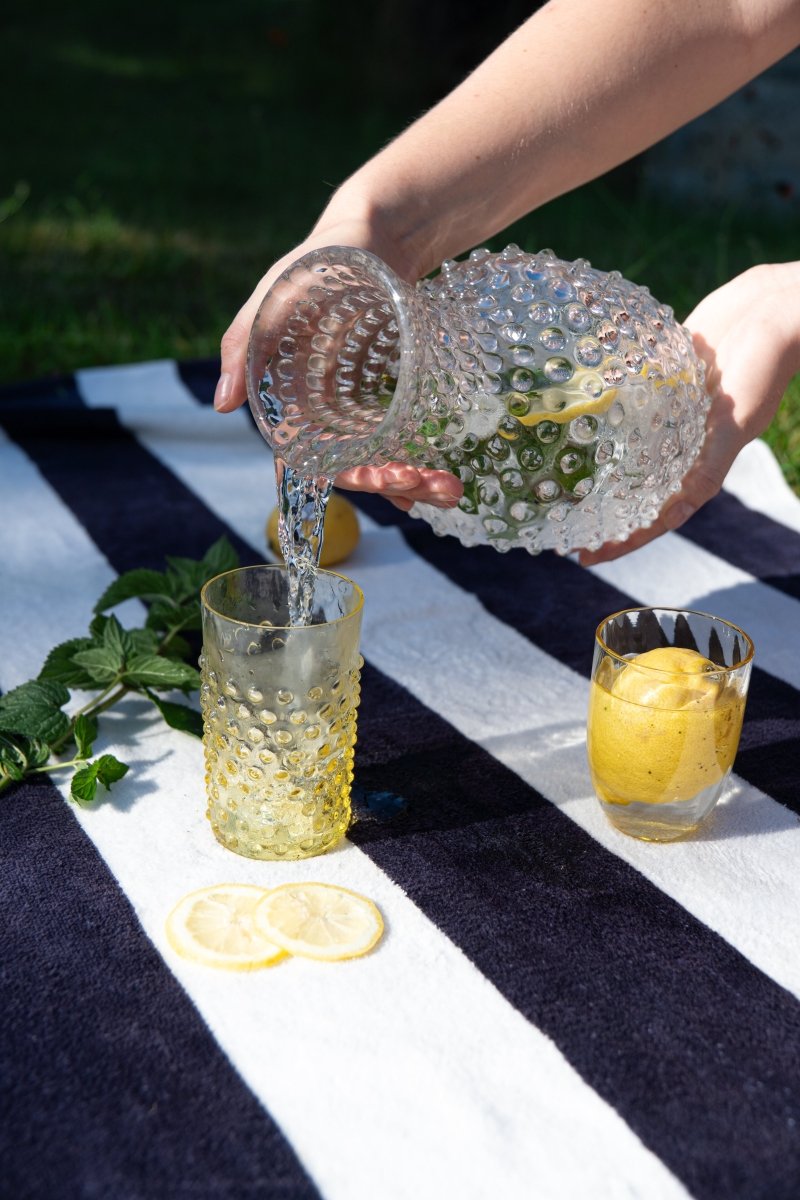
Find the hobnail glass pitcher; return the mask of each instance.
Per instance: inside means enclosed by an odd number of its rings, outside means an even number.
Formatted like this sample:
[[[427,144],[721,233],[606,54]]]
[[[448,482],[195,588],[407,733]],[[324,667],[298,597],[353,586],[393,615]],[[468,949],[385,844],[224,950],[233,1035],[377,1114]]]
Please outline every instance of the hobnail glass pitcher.
[[[668,496],[678,490],[702,443],[708,402],[703,373],[688,333],[646,288],[593,268],[585,259],[566,263],[547,250],[529,254],[512,245],[498,253],[475,249],[465,261],[445,261],[437,277],[409,286],[375,256],[356,248],[332,247],[308,253],[286,269],[262,301],[251,333],[247,365],[249,401],[259,429],[281,459],[306,476],[331,478],[346,467],[400,461],[450,470],[461,479],[465,490],[457,508],[448,510],[418,503],[413,510],[441,534],[455,534],[464,545],[489,544],[502,552],[518,545],[535,554],[550,547],[560,553],[622,539],[655,519]]]

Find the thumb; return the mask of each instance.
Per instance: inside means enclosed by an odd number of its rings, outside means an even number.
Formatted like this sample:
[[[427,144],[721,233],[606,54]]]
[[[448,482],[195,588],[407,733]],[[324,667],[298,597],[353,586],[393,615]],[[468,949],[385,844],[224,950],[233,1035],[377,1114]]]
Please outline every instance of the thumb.
[[[246,381],[246,359],[250,333],[268,277],[266,275],[236,315],[221,339],[221,371],[214,398],[214,408],[221,412],[229,412],[241,406],[247,400]]]

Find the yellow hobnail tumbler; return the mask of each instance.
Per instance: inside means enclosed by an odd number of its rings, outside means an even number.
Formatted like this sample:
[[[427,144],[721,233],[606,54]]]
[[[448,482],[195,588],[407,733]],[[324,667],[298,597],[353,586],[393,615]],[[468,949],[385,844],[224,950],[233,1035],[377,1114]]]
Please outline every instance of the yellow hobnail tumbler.
[[[203,711],[208,817],[216,839],[228,849],[253,859],[300,859],[328,851],[348,830],[361,666],[359,641],[364,596],[358,586],[344,576],[322,570],[317,573],[311,624],[289,626],[287,573],[282,566],[261,565],[233,570],[208,581],[201,593],[203,633],[201,706]]]

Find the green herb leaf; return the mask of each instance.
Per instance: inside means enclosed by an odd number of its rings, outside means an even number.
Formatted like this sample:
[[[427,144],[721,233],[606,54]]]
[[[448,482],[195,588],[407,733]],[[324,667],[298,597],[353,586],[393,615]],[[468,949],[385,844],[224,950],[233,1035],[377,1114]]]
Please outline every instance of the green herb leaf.
[[[143,654],[154,654],[158,652],[159,638],[154,630],[143,628],[137,628],[128,631],[131,647],[132,655]]]
[[[17,782],[23,779],[26,772],[44,764],[50,756],[50,748],[46,743],[23,735],[0,734],[0,781],[5,780]]]
[[[196,669],[188,664],[157,655],[137,655],[129,662],[125,674],[125,682],[145,688],[172,689],[188,690],[200,688],[200,674]]]
[[[184,661],[191,659],[197,660],[197,652],[191,645],[188,640],[177,634],[171,637],[167,645],[162,648],[161,653],[164,656],[173,659]],[[142,653],[146,652],[143,648]]]
[[[177,598],[184,599],[196,596],[206,579],[208,569],[203,562],[175,556],[168,556],[166,560],[169,566],[168,577],[171,575],[175,583]]]
[[[103,646],[113,654],[118,655],[122,664],[135,652],[130,632],[124,629],[116,617],[112,615],[107,621],[103,630]]]
[[[97,737],[98,727],[97,719],[93,716],[82,714],[76,718],[73,730],[76,746],[76,757],[83,759],[89,758],[92,751],[92,746]]]
[[[72,799],[81,804],[88,804],[94,799],[97,788],[97,772],[95,764],[90,763],[76,771],[71,781],[70,794]]]
[[[121,655],[103,646],[95,646],[87,650],[77,652],[74,656],[74,662],[84,668],[95,684],[106,685],[112,682],[121,675],[124,663]]]
[[[72,779],[70,792],[72,799],[81,804],[89,804],[95,797],[99,781],[107,790],[111,789],[112,784],[122,778],[128,772],[129,766],[117,760],[113,755],[106,754],[78,769]]]
[[[233,547],[224,534],[207,550],[203,558],[203,563],[208,570],[207,578],[211,578],[226,571],[233,570],[239,566],[239,558]]]
[[[157,571],[143,568],[124,573],[111,583],[94,606],[95,613],[101,613],[131,598],[138,598],[149,603],[157,598],[171,595],[171,586],[165,574]]]
[[[97,777],[107,790],[111,789],[112,784],[121,779],[129,771],[129,766],[123,763],[111,754],[104,754],[96,761]]]
[[[38,676],[39,680],[50,680],[59,682],[70,688],[90,689],[96,686],[96,682],[86,670],[74,662],[75,653],[88,649],[93,645],[92,638],[81,637],[69,640],[56,646],[50,651]]]
[[[172,728],[191,734],[199,738],[203,736],[203,723],[201,714],[189,706],[164,700],[148,689],[146,693],[158,709],[166,723]]]
[[[182,604],[169,606],[157,601],[151,606],[146,623],[148,629],[163,631],[173,629],[201,629],[201,620],[199,598],[195,597],[189,604]]]
[[[33,680],[19,686],[0,698],[0,730],[24,735],[50,743],[56,742],[68,732],[70,723],[68,716],[60,709],[69,699],[69,692],[64,685],[56,681]]]

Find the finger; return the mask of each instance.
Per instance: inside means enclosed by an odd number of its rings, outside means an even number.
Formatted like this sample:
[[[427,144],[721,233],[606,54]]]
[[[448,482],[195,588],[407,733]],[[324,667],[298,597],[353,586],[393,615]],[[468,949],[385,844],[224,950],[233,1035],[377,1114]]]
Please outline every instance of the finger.
[[[378,493],[389,499],[403,498],[410,502],[404,510],[417,501],[426,502],[441,507],[452,507],[457,504],[463,492],[463,484],[449,472],[425,468],[418,468],[408,464],[392,463],[381,467],[367,466],[349,469],[336,477],[336,485],[354,490]]]
[[[245,368],[249,335],[258,307],[263,288],[261,284],[242,307],[223,336],[221,342],[221,371],[214,398],[214,406],[217,411],[229,412],[241,406],[247,398]]]
[[[420,481],[420,470],[410,465],[396,463],[383,466],[365,466],[347,469],[336,476],[335,486],[357,491],[376,493],[402,493],[417,486]]]

